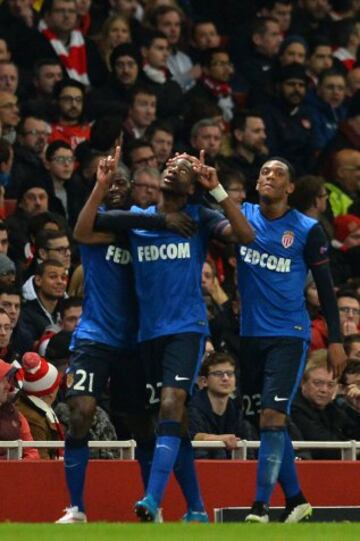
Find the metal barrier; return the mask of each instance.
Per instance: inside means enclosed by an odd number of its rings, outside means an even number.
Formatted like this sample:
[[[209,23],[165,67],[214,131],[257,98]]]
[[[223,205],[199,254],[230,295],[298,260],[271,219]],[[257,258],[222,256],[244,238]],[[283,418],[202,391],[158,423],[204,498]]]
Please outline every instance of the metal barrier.
[[[360,441],[351,440],[342,442],[296,441],[292,442],[295,450],[308,449],[341,449],[341,460],[357,460],[357,454],[360,454]],[[21,459],[23,455],[23,448],[64,448],[64,441],[29,441],[16,440],[12,441],[0,441],[0,448],[8,448],[7,455],[9,459]],[[136,440],[127,440],[125,441],[89,441],[89,448],[115,448],[120,450],[120,459],[134,460],[135,456]],[[232,459],[248,460],[247,453],[248,449],[258,449],[260,445],[260,441],[254,441],[242,440],[237,443],[237,448],[232,451]],[[192,441],[193,448],[225,448],[225,444],[220,441]]]

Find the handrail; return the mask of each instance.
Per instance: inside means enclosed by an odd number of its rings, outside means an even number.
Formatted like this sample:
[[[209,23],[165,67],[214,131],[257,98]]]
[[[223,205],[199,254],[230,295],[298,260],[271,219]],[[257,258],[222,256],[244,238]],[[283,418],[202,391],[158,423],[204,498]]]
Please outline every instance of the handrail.
[[[360,441],[351,440],[342,442],[324,441],[292,441],[295,450],[308,449],[340,449],[342,452],[341,460],[357,460],[357,454],[360,449]],[[0,441],[0,448],[8,448],[8,458],[15,459],[22,459],[23,448],[64,448],[64,441],[31,441],[13,440],[11,441]],[[107,448],[120,449],[120,459],[135,459],[135,450],[137,445],[135,440],[127,440],[123,441],[89,441],[89,448]],[[233,450],[231,458],[236,459],[247,460],[247,453],[248,449],[258,449],[260,445],[259,441],[242,440],[237,443],[236,449]],[[225,448],[224,442],[220,441],[192,441],[193,448]]]

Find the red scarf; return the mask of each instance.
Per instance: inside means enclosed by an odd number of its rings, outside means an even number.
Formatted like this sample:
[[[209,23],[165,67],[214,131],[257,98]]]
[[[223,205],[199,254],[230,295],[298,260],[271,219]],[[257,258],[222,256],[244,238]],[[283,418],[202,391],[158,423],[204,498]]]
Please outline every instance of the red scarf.
[[[61,62],[64,66],[69,77],[78,81],[87,86],[90,84],[87,72],[87,58],[84,38],[80,30],[71,30],[69,46],[66,48],[53,31],[49,29],[44,20],[41,20],[39,24],[39,30],[42,34],[50,43],[52,47],[55,51]]]
[[[231,86],[227,83],[223,82],[223,83],[217,81],[212,78],[203,75],[202,80],[203,84],[208,88],[215,97],[226,97],[231,95],[232,91]]]

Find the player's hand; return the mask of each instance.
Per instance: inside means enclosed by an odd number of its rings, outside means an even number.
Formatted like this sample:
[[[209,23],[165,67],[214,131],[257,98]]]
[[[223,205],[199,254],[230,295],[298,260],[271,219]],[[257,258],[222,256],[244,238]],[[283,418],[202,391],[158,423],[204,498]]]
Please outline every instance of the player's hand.
[[[166,228],[179,234],[185,237],[190,237],[196,233],[197,229],[197,225],[191,217],[186,214],[182,212],[166,213],[165,218]]]
[[[205,189],[209,191],[215,188],[220,184],[218,178],[216,168],[205,165],[205,150],[200,150],[200,159],[192,159],[192,166],[193,170],[197,175],[197,180]]]
[[[227,450],[232,450],[236,449],[237,445],[237,444],[241,439],[233,434],[224,434],[222,437],[222,441],[223,441],[225,445]]]
[[[109,186],[120,159],[121,151],[121,147],[117,146],[113,154],[106,157],[100,160],[97,168],[96,179],[98,186],[102,187],[102,188],[107,190]]]
[[[346,366],[347,360],[347,356],[341,343],[331,343],[328,347],[328,358],[327,358],[329,370],[333,372],[335,378],[339,378],[343,371]]]

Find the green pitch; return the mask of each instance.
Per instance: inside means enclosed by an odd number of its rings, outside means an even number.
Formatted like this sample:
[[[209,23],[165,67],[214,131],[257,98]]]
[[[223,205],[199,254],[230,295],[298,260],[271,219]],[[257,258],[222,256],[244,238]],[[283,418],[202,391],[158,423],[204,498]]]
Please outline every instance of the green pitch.
[[[188,541],[239,541],[243,540],[250,541],[309,541],[353,541],[360,538],[360,523],[318,523],[289,525],[277,524],[258,525],[250,524],[214,524],[204,525],[175,523],[161,524],[135,524],[101,523],[62,526],[50,524],[20,524],[2,523],[0,527],[0,541]]]

